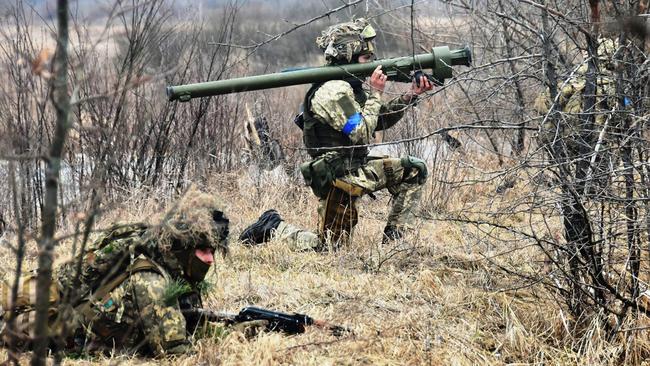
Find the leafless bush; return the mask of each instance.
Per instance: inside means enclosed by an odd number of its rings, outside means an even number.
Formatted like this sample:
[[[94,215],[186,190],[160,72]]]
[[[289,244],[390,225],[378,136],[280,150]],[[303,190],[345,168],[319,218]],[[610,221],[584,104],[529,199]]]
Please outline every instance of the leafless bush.
[[[477,67],[462,77],[460,88],[466,96],[467,114],[476,124],[514,127],[500,132],[486,130],[487,149],[497,153],[505,169],[492,172],[495,190],[490,199],[497,204],[490,212],[480,212],[465,208],[464,213],[452,216],[461,221],[487,225],[536,245],[540,251],[539,264],[525,270],[515,263],[505,269],[518,276],[530,286],[541,282],[557,295],[559,306],[567,309],[572,316],[567,327],[575,338],[575,348],[589,339],[586,332],[594,322],[600,324],[612,340],[627,335],[624,324],[640,314],[650,315],[646,306],[638,302],[639,297],[648,287],[644,269],[647,265],[647,250],[643,244],[647,238],[647,185],[645,127],[647,111],[647,80],[644,20],[634,17],[642,10],[637,3],[601,3],[594,1],[535,2],[523,0],[491,2],[480,4],[452,0],[448,4],[461,12],[467,11],[471,36],[476,45]],[[542,92],[552,101],[541,118],[532,107]],[[525,190],[528,196],[509,202],[505,193],[512,187]],[[575,86],[577,109],[567,108],[567,86]],[[615,52],[602,57],[603,42],[617,40]],[[640,349],[635,355],[621,355],[637,362],[647,350]],[[534,140],[526,133],[527,126],[539,130]],[[644,23],[638,32],[631,31],[629,24]]]
[[[397,127],[382,134],[380,142],[403,141],[392,145],[375,146],[375,152],[426,158],[431,171],[422,217],[473,224],[477,231],[461,231],[469,249],[482,253],[489,272],[520,279],[521,288],[543,286],[555,300],[564,320],[556,342],[579,351],[588,348],[594,340],[594,327],[603,327],[606,340],[631,344],[645,336],[637,330],[650,313],[642,295],[647,292],[650,227],[648,149],[646,136],[648,84],[645,18],[635,17],[647,8],[647,2],[549,1],[515,0],[483,1],[364,1],[345,7],[340,1],[290,2],[281,18],[267,3],[230,2],[197,18],[178,20],[170,4],[162,0],[116,2],[101,23],[72,16],[68,74],[72,127],[62,155],[58,194],[59,211],[48,216],[60,227],[73,227],[76,250],[82,250],[97,213],[135,192],[157,192],[164,196],[180,190],[191,180],[206,183],[207,177],[232,171],[250,162],[240,153],[246,105],[260,103],[272,137],[278,140],[286,155],[285,170],[298,183],[297,165],[306,158],[300,134],[291,121],[303,96],[305,87],[214,97],[184,103],[167,102],[162,92],[165,86],[269,72],[296,65],[317,65],[321,59],[312,39],[324,26],[362,15],[370,18],[380,31],[380,57],[427,52],[433,45],[472,46],[475,67],[456,71],[456,77],[424,99]],[[50,103],[53,87],[52,51],[56,45],[32,9],[18,1],[8,5],[0,22],[0,77],[5,87],[0,90],[0,172],[9,193],[0,197],[0,214],[17,235],[17,271],[21,270],[25,239],[36,237],[45,206],[46,165],[57,124],[56,108]],[[598,35],[618,40],[614,70],[608,70],[598,55]],[[568,112],[561,93],[580,76],[585,85],[577,98],[581,110]],[[637,362],[649,352],[641,342],[618,356],[623,362]],[[551,102],[542,115],[532,107],[539,94],[547,93]],[[597,80],[610,77],[614,93],[604,98]],[[259,174],[253,184],[258,198],[263,196],[264,182]],[[386,260],[370,258],[364,262],[377,272]],[[487,278],[479,285],[504,292],[497,282]],[[526,262],[515,254],[536,247]],[[319,16],[338,6],[345,8],[328,16]],[[85,210],[83,224],[70,225]],[[401,86],[386,94],[399,95]]]

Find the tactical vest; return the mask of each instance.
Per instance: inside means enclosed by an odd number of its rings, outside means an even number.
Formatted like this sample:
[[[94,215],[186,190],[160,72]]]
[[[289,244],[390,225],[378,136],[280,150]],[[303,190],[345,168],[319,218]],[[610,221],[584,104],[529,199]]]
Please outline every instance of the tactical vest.
[[[141,254],[147,254],[145,248],[146,242],[143,237],[147,229],[147,225],[139,224],[116,226],[108,230],[90,245],[86,250],[81,263],[81,270],[77,284],[74,280],[77,275],[77,268],[79,257],[57,268],[57,277],[60,288],[64,291],[72,286],[76,291],[73,305],[86,300],[87,296],[115,278],[126,272],[127,268],[131,265],[131,261]]]
[[[303,117],[303,140],[309,154],[312,158],[316,158],[329,151],[335,151],[340,153],[342,157],[350,163],[354,168],[364,164],[369,151],[367,147],[332,149],[330,148],[341,146],[355,146],[351,139],[340,131],[338,131],[314,115],[311,110],[311,100],[316,92],[324,83],[318,83],[312,85],[305,97],[303,105],[304,106]],[[366,93],[360,88],[353,88],[355,91],[355,100],[363,107],[367,99]]]

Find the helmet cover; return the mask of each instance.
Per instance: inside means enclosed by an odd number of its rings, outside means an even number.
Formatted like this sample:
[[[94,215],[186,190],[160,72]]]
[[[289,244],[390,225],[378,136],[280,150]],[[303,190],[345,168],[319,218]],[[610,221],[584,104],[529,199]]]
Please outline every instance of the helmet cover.
[[[192,185],[180,199],[169,207],[157,226],[156,240],[160,250],[165,253],[171,250],[190,250],[200,248],[210,248],[224,255],[228,252],[227,238],[229,231],[229,221],[223,211],[223,204],[216,196],[202,192]]]
[[[342,23],[328,27],[316,40],[318,47],[323,51],[328,64],[334,64],[339,62],[350,63],[357,56],[364,54],[374,54],[375,49],[372,40],[376,37],[376,33],[373,27],[363,17],[350,22]]]

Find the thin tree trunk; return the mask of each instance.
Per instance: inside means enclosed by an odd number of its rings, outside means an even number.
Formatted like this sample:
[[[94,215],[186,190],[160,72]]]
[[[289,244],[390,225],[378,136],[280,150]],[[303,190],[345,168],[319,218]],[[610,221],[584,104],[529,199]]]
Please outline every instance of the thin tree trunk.
[[[20,207],[19,201],[24,203],[24,189],[19,189],[16,182],[15,163],[11,160],[9,163],[9,176],[11,187],[12,203],[14,207],[14,211],[18,232],[18,241],[15,254],[16,260],[15,278],[11,290],[11,303],[10,315],[7,324],[8,328],[9,340],[8,361],[18,366],[16,343],[17,336],[16,317],[17,314],[14,307],[18,296],[20,281],[20,277],[24,260],[25,248],[25,240],[24,233],[25,229],[24,222],[24,213]]]
[[[522,123],[521,128],[517,132],[513,146],[513,152],[519,157],[524,150],[525,144],[526,125],[523,121],[525,120],[523,111],[525,104],[520,78],[514,77],[513,84],[514,82],[516,99],[515,116],[517,121]],[[509,60],[508,61],[510,72],[513,76],[518,74],[514,61],[510,60],[515,56],[513,50],[512,39],[505,19],[501,20],[506,49],[506,54]],[[505,13],[505,9],[501,0],[499,2],[500,11]]]
[[[45,365],[47,354],[49,337],[48,320],[48,312],[52,274],[53,251],[55,243],[54,236],[56,226],[57,200],[61,160],[69,125],[70,98],[67,89],[68,56],[67,52],[68,38],[68,0],[57,0],[57,17],[58,23],[57,46],[53,66],[54,76],[52,94],[52,104],[56,111],[56,126],[47,162],[45,178],[45,196],[42,214],[42,224],[41,237],[38,244],[39,248],[37,284],[36,313],[34,351],[31,362],[32,365]]]

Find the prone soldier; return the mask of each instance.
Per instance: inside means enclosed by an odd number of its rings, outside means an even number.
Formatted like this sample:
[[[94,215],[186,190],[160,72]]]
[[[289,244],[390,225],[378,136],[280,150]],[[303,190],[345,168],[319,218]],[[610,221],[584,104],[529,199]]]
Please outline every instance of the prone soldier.
[[[84,253],[58,267],[50,293],[50,346],[59,350],[88,353],[109,352],[157,356],[192,352],[192,340],[197,337],[210,336],[222,336],[232,331],[239,331],[249,337],[262,329],[294,334],[303,333],[308,325],[328,330],[338,336],[351,332],[348,328],[339,326],[301,314],[291,314],[250,306],[245,307],[237,314],[220,313],[203,308],[202,293],[209,288],[204,279],[215,261],[214,254],[226,255],[228,250],[229,221],[219,200],[214,196],[191,189],[167,211],[157,225],[136,224],[115,226],[96,239]],[[5,300],[9,298],[9,287],[0,282],[0,346],[8,346],[18,350],[30,349],[33,337],[34,293],[35,277],[32,272],[21,279],[21,292],[13,305]],[[16,315],[17,328],[7,333],[5,321],[11,314]]]
[[[73,307],[73,321],[68,326],[74,335],[67,345],[85,351],[117,350],[157,355],[188,352],[192,337],[200,325],[200,319],[190,315],[192,309],[202,307],[201,292],[206,274],[214,263],[214,253],[226,254],[229,222],[218,199],[211,195],[191,189],[182,199],[171,207],[157,226],[131,225],[116,228],[95,242],[83,256],[61,266],[56,273],[56,279],[64,296],[64,306],[68,301]],[[77,274],[77,264],[81,260],[81,272]]]

